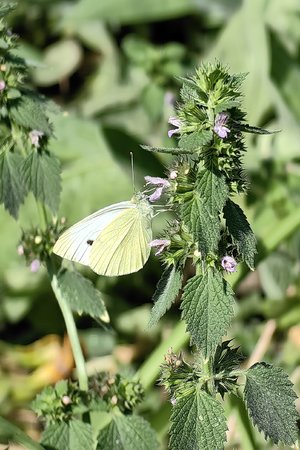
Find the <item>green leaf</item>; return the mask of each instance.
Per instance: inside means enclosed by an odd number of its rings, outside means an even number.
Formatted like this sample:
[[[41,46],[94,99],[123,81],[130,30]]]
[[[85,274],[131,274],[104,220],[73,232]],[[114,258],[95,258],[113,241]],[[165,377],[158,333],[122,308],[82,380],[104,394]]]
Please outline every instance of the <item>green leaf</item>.
[[[201,150],[202,147],[210,142],[213,136],[212,130],[203,130],[199,131],[196,131],[189,134],[185,134],[180,137],[179,144],[180,148],[190,152],[191,153]]]
[[[156,325],[159,320],[171,306],[175,300],[178,294],[182,284],[182,271],[177,269],[175,266],[169,266],[163,273],[159,281],[155,292],[153,298],[154,305],[152,309],[149,321],[149,327]]]
[[[105,323],[109,322],[109,316],[100,292],[93,286],[92,282],[84,277],[79,272],[63,269],[58,275],[57,279],[58,283],[58,287],[72,310],[80,314],[84,313],[96,319],[99,319]]]
[[[0,155],[0,203],[3,203],[6,210],[15,218],[17,218],[20,205],[23,203],[27,193],[26,189],[21,180],[20,171],[20,165],[22,164],[23,158],[18,154],[13,152],[7,151],[3,151]]]
[[[226,204],[223,211],[229,233],[230,233],[241,257],[243,259],[250,269],[254,270],[254,257],[257,252],[256,247],[256,239],[254,234],[241,208],[231,200],[229,199]]]
[[[299,416],[296,410],[294,402],[297,397],[292,388],[292,384],[282,369],[274,367],[271,365],[263,362],[255,364],[246,371],[246,382],[244,394],[248,410],[253,421],[260,431],[264,432],[265,436],[277,444],[281,442],[286,445],[292,445],[296,442],[298,434],[297,420],[299,420]]]
[[[170,441],[170,448],[173,450],[223,450],[226,439],[226,429],[227,431],[226,421],[223,409],[220,403],[214,398],[197,386],[187,395],[177,400],[172,412],[171,418]]]
[[[217,249],[220,238],[220,222],[218,216],[211,216],[205,205],[197,192],[195,192],[191,200],[182,205],[182,218],[184,222],[193,235],[195,239],[199,244],[200,250],[205,254],[216,251]]]
[[[45,109],[46,103],[41,99],[33,94],[29,93],[27,94],[23,93],[21,98],[16,99],[10,107],[9,110],[11,118],[14,121],[19,125],[24,127],[30,130],[37,130],[42,132],[48,136],[52,134],[51,126],[47,117],[45,113]]]
[[[200,173],[197,178],[197,184],[196,188],[195,188],[205,203],[205,205],[210,215],[221,212],[227,199],[228,195],[228,187],[226,183],[225,177],[219,173],[215,172],[212,167],[208,167]]]
[[[219,272],[209,269],[202,275],[197,275],[189,280],[185,287],[181,306],[183,319],[187,322],[187,330],[191,335],[191,342],[197,345],[206,357],[214,352],[222,337],[228,329],[233,316],[234,294],[230,286],[222,277]]]
[[[67,423],[61,423],[57,425],[51,425],[43,432],[42,437],[42,444],[48,448],[58,450],[63,450],[70,449],[74,450],[91,449],[93,448],[92,428],[90,424],[77,420],[72,420]]]
[[[59,160],[51,153],[45,151],[41,152],[33,150],[26,158],[23,162],[20,169],[22,180],[28,191],[33,192],[35,198],[47,205],[51,209],[53,213],[57,212],[59,206],[61,186],[61,181],[60,172],[61,172]]]
[[[4,419],[4,418],[0,417],[0,442],[9,444],[14,443],[19,444],[28,450],[44,450],[44,447],[43,447],[28,436],[19,428],[15,425]]]
[[[67,78],[74,73],[80,63],[82,56],[82,49],[76,41],[70,39],[66,39],[54,43],[45,49],[44,58],[44,67],[36,68],[33,73],[33,76],[36,83],[41,86],[50,86],[56,84],[62,80]]]
[[[148,151],[151,152],[157,153],[157,152],[170,154],[174,155],[183,154],[190,154],[193,152],[191,151],[185,151],[184,149],[167,147],[156,147],[145,145],[144,145],[139,146],[143,149]]]
[[[143,0],[143,2],[136,2],[136,0],[123,0],[121,8],[119,0],[104,0],[100,2],[95,2],[95,0],[80,0],[72,7],[68,8],[70,12],[69,17],[65,13],[66,19],[64,26],[70,29],[70,25],[74,30],[83,20],[92,19],[90,18],[123,24],[129,24],[151,22],[158,20],[176,18],[190,13],[196,10],[196,6],[193,0],[166,0],[162,3],[161,0]]]
[[[218,214],[222,209],[228,196],[228,188],[224,176],[206,168],[206,170],[201,171],[197,178],[197,182],[194,190],[192,199],[182,206],[182,211],[183,219],[186,224],[191,230],[196,240],[199,241],[200,250],[206,254],[210,251],[212,252],[216,251],[220,237],[220,220]]]
[[[112,421],[103,429],[101,431],[98,437],[98,443],[97,450],[154,450],[158,449],[158,444],[154,430],[152,430],[148,422],[147,422],[141,417],[135,415],[129,416],[120,414],[116,415],[113,415]]]
[[[281,130],[276,130],[270,131],[259,127],[251,126],[250,125],[241,123],[236,126],[236,129],[240,130],[238,131],[246,132],[254,134],[268,135],[277,133]]]

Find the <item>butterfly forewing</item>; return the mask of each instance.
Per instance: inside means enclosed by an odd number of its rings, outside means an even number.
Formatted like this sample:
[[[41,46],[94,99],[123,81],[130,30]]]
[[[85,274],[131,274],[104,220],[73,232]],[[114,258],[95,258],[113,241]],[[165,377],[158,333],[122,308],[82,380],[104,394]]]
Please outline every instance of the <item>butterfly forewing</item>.
[[[123,275],[135,272],[142,268],[149,256],[150,252],[149,242],[152,238],[150,209],[136,208],[124,211],[109,224],[98,237],[93,244],[91,249],[89,266],[98,274],[110,276]]]
[[[107,226],[112,220],[119,216],[122,212],[135,209],[135,205],[131,202],[125,201],[126,202],[121,202],[102,209],[92,214],[71,227],[63,233],[55,244],[53,250],[54,253],[64,258],[86,265],[90,265],[90,254],[93,243],[99,235]]]

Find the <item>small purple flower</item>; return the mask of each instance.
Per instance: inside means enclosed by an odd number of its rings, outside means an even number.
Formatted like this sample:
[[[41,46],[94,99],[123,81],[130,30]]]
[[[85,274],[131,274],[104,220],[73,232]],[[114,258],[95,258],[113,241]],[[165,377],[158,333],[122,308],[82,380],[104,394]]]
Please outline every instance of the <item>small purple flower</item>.
[[[37,148],[38,148],[40,144],[39,143],[40,138],[44,135],[44,133],[38,130],[32,130],[29,134],[29,139],[30,137],[31,144]]]
[[[221,261],[221,266],[222,264],[223,269],[230,273],[236,272],[236,269],[237,263],[233,257],[227,255],[223,257]]]
[[[17,252],[19,256],[23,256],[24,254],[24,249],[23,245],[19,245],[17,248]]]
[[[34,273],[38,272],[39,268],[40,270],[41,265],[40,261],[38,259],[35,259],[31,262],[30,267],[30,271]]]
[[[176,179],[178,175],[178,172],[176,170],[172,170],[169,175],[169,178],[172,180]]]
[[[152,241],[149,244],[151,248],[155,248],[158,250],[155,252],[155,256],[157,256],[162,253],[164,249],[170,245],[170,240],[166,239],[156,239]]]
[[[171,138],[173,134],[177,134],[180,133],[180,127],[182,126],[182,122],[178,118],[174,117],[170,117],[168,121],[168,123],[174,126],[175,128],[176,129],[169,130],[168,133],[168,137]]]
[[[5,81],[4,80],[0,80],[0,91],[3,91],[5,89],[6,85]]]
[[[164,190],[170,187],[170,182],[166,179],[158,177],[145,176],[144,178],[145,180],[147,185],[151,185],[156,186],[156,188],[154,192],[149,196],[149,200],[150,202],[154,202],[158,200],[161,196]]]
[[[226,127],[229,117],[229,115],[225,113],[218,113],[215,119],[214,131],[221,139],[227,138],[227,136],[230,131],[230,129]]]

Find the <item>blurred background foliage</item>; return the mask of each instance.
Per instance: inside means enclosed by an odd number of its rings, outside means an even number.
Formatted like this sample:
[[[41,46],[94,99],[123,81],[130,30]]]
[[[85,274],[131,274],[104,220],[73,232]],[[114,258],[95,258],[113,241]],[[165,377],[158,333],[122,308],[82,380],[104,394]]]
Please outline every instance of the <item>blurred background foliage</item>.
[[[168,119],[174,113],[181,76],[191,73],[201,62],[219,60],[229,66],[231,72],[248,72],[244,88],[244,105],[250,124],[282,132],[270,136],[246,136],[249,150],[244,160],[251,184],[248,197],[237,199],[245,208],[258,236],[272,235],[283,220],[300,207],[300,0],[100,0],[22,0],[10,19],[11,28],[20,36],[19,52],[31,65],[31,83],[61,107],[53,119],[56,139],[52,140],[51,148],[61,160],[63,168],[63,187],[60,213],[71,223],[108,204],[131,198],[132,190],[129,153],[133,151],[137,187],[142,188],[144,175],[163,176],[169,156],[144,152],[138,145],[175,146],[167,137]],[[16,251],[22,227],[38,224],[34,203],[30,197],[23,206],[18,224],[1,208],[0,215],[0,412],[30,429],[31,416],[27,412],[31,400],[42,387],[72,373],[73,362],[68,341],[64,334],[64,325],[44,270],[31,273]],[[231,335],[248,358],[257,350],[258,356],[287,370],[300,394],[300,230],[295,230],[238,287],[237,315]],[[112,321],[112,330],[104,330],[89,318],[79,317],[77,321],[91,374],[96,370],[119,370],[132,373],[160,342],[167,337],[179,319],[179,311],[175,306],[154,330],[147,329],[152,294],[162,269],[153,256],[141,272],[121,278],[96,277],[90,270],[85,272],[103,293]],[[250,428],[238,403],[231,401],[227,406],[230,428],[231,447],[244,449],[267,448],[259,435]],[[156,387],[147,393],[142,411],[162,435],[166,432],[168,407],[161,410],[165,395]],[[154,225],[157,234],[163,229],[164,219],[157,218]],[[238,419],[231,414],[239,408]]]

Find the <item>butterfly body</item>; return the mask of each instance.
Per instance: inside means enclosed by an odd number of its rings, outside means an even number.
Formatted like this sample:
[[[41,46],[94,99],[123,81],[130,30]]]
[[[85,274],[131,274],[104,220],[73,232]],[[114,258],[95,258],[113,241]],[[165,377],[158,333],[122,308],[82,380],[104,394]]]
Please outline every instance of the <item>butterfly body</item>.
[[[98,274],[109,276],[123,275],[135,272],[141,269],[149,258],[150,252],[149,244],[152,238],[151,222],[153,217],[153,208],[142,194],[138,194],[130,201],[126,201],[114,204],[100,210],[82,220],[71,227],[62,234],[53,248],[53,252],[64,258],[87,265]]]

